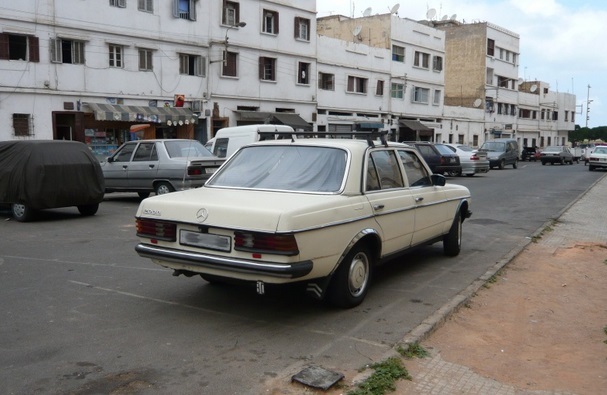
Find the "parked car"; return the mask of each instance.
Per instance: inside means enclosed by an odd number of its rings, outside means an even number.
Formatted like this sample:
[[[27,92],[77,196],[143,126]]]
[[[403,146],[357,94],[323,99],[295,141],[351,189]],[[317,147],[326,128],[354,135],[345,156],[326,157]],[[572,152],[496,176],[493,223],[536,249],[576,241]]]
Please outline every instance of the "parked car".
[[[470,216],[470,192],[466,187],[445,183],[445,176],[433,174],[417,150],[403,144],[368,141],[362,139],[294,138],[262,141],[242,147],[201,188],[147,198],[141,202],[136,214],[136,228],[140,243],[135,247],[138,254],[174,271],[174,275],[201,275],[206,281],[217,282],[235,279],[256,284],[257,293],[263,293],[266,283],[279,284],[302,283],[311,295],[345,308],[360,304],[367,293],[376,265],[413,247],[442,241],[444,253],[453,257],[460,252],[463,220]]]
[[[460,144],[451,144],[445,143],[444,145],[450,149],[453,152],[459,156],[461,167],[461,171],[458,175],[474,176],[476,174],[489,172],[489,161],[485,153],[480,153],[466,145]]]
[[[96,214],[104,196],[104,181],[99,162],[84,143],[72,141],[54,140],[0,141],[0,203],[10,206],[13,217],[18,221],[23,222],[33,220],[38,210],[76,206],[81,214],[87,216]]]
[[[536,147],[523,147],[521,154],[521,161],[532,161],[536,162],[540,157],[540,152],[538,148]]]
[[[512,165],[515,170],[518,165],[519,151],[517,142],[515,139],[503,138],[502,138],[484,142],[478,152],[486,152],[490,163],[490,169],[497,167],[501,170],[505,168],[508,165]]]
[[[583,143],[578,145],[578,146],[581,150],[581,154],[580,159],[584,161],[585,165],[587,165],[589,161],[590,154],[592,153],[596,146],[596,144],[594,143]]]
[[[256,125],[247,125],[228,127],[223,128],[218,130],[215,136],[206,143],[205,147],[215,155],[220,158],[230,157],[238,148],[244,145],[252,143],[256,141],[267,139],[269,133],[276,132],[295,132],[291,126],[284,125],[264,124],[258,124]],[[271,136],[272,140],[275,137]]]
[[[451,175],[460,174],[462,169],[458,155],[453,152],[448,148],[440,144],[436,144],[429,142],[415,141],[413,142],[406,142],[406,144],[413,147],[419,151],[433,173],[438,174],[449,174]]]
[[[588,161],[589,171],[592,171],[598,168],[603,168],[603,169],[607,168],[607,146],[597,146],[589,156]]]
[[[540,160],[543,166],[547,163],[553,164],[558,163],[562,165],[565,164],[573,164],[574,158],[572,154],[567,146],[548,146],[542,150],[540,156]]]
[[[225,160],[215,156],[199,142],[195,140],[179,139],[157,139],[132,141],[125,143],[101,165],[105,182],[106,192],[136,192],[143,198],[149,196],[151,192],[162,194],[180,190],[201,187]]]

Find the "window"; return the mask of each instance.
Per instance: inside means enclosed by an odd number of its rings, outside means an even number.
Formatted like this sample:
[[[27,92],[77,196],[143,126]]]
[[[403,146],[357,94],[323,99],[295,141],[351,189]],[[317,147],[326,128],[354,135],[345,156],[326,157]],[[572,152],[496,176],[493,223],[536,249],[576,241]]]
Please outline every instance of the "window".
[[[334,91],[335,89],[335,78],[334,74],[330,74],[319,72],[318,83],[318,88],[322,90],[327,90]]]
[[[123,46],[111,44],[109,46],[109,65],[110,67],[121,68],[123,67]]]
[[[400,170],[399,161],[396,156],[394,151],[383,150],[372,152],[368,163],[367,184],[367,190],[402,188],[404,185],[403,179]]]
[[[426,105],[429,101],[429,89],[425,88],[418,87],[414,87],[413,91],[412,92],[412,101],[416,103],[426,103]]]
[[[487,55],[492,56],[494,56],[495,52],[495,41],[492,39],[487,39]]]
[[[409,187],[416,187],[431,186],[432,184],[430,176],[427,171],[419,157],[413,153],[399,150],[398,152],[400,159],[403,164],[408,181]]]
[[[294,25],[295,31],[295,38],[301,40],[310,41],[310,20],[308,19],[296,17]]]
[[[196,0],[173,0],[173,17],[177,18],[195,21],[196,19],[196,10],[195,6],[196,4]]]
[[[125,8],[126,6],[126,0],[110,0],[109,2],[110,6],[122,8]]]
[[[440,56],[434,56],[433,59],[433,70],[436,71],[442,71],[443,69],[443,58]]]
[[[267,57],[259,57],[259,76],[260,80],[267,81],[276,81],[276,59]]]
[[[13,116],[13,127],[15,136],[28,136],[32,134],[31,129],[32,129],[31,120],[31,114],[22,114],[14,113]]]
[[[74,64],[85,64],[84,51],[84,42],[80,41],[61,39],[50,39],[51,62],[55,63]]]
[[[415,51],[414,62],[414,66],[416,67],[420,67],[425,69],[429,69],[429,65],[430,55],[426,53]]]
[[[309,79],[310,63],[299,62],[298,65],[298,81],[297,79],[298,84],[303,84],[308,85],[309,83]]]
[[[441,90],[434,90],[433,104],[436,105],[440,105],[441,100],[442,92]]]
[[[279,16],[278,12],[266,10],[263,10],[263,21],[262,32],[270,34],[278,34],[279,30]]]
[[[139,59],[139,70],[144,71],[149,71],[153,70],[153,64],[152,59],[153,52],[151,51],[153,50],[140,48],[138,51]]]
[[[378,80],[377,82],[376,89],[376,93],[374,93],[378,96],[383,96],[384,94],[384,81],[382,80]]]
[[[155,143],[140,143],[133,157],[133,161],[157,161],[158,157]]]
[[[394,45],[392,47],[392,59],[393,61],[404,62],[405,60],[405,48],[400,46]]]
[[[39,62],[39,41],[38,37],[32,36],[20,35],[8,33],[0,33],[0,59],[7,60],[18,60],[35,62]]]
[[[393,98],[397,98],[402,99],[404,96],[404,84],[395,83],[391,83],[391,97]]]
[[[184,54],[180,54],[180,71],[179,69],[180,74],[195,76],[205,76],[205,65],[206,67],[205,58],[199,55]]]
[[[222,76],[235,77],[237,76],[237,65],[238,55],[237,53],[224,51],[224,61],[222,64]]]
[[[222,22],[224,25],[233,26],[237,25],[240,21],[239,8],[239,3],[230,1],[224,1],[223,13]]]
[[[349,76],[348,77],[347,92],[354,93],[359,93],[366,94],[367,92],[367,87],[368,79],[359,77]]]
[[[153,0],[138,0],[138,10],[146,12],[153,13]]]

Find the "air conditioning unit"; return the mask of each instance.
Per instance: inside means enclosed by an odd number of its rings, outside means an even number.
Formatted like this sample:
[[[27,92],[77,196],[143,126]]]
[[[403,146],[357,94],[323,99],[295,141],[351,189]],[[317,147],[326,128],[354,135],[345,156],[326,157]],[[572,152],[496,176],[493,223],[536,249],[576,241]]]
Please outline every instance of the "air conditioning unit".
[[[202,100],[195,100],[191,101],[191,110],[197,112],[202,111]]]

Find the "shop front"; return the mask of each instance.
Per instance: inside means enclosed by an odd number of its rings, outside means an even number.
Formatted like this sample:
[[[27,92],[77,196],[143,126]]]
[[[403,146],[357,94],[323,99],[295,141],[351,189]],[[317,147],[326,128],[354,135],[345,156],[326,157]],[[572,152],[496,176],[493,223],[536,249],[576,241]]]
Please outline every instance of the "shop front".
[[[98,103],[84,103],[84,132],[85,142],[99,159],[102,160],[111,155],[123,142],[140,139],[175,138],[194,139],[195,126],[198,122],[198,117],[189,108],[169,107],[138,106]]]

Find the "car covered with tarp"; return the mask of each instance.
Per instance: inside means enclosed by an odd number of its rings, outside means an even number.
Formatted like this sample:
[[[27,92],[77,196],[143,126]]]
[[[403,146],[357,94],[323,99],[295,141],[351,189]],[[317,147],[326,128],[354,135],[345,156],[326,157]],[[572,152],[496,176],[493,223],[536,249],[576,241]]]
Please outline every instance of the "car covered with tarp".
[[[94,156],[86,145],[80,142],[55,140],[0,141],[0,203],[10,205],[12,214],[15,219],[22,222],[32,220],[38,210],[76,206],[82,215],[95,215],[104,196],[104,180],[99,161]]]

